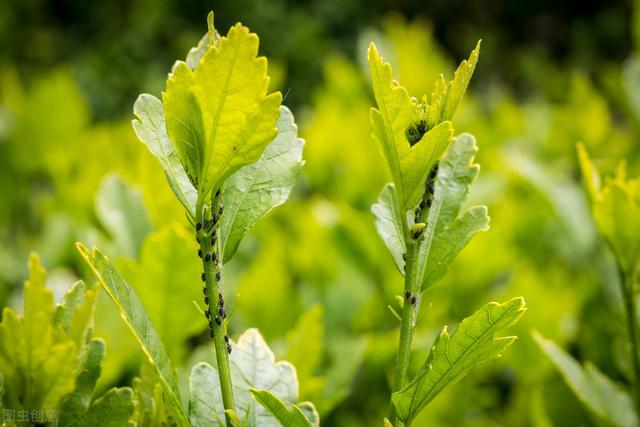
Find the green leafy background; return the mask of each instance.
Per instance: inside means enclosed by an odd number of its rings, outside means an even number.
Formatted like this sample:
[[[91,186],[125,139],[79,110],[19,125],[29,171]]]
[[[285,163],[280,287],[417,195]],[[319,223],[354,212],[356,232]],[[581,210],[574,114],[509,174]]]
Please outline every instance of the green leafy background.
[[[522,40],[514,36],[522,21],[497,25],[473,6],[403,3],[397,12],[376,1],[369,7],[352,2],[312,2],[310,7],[250,1],[216,8],[216,25],[223,33],[239,19],[261,36],[261,54],[270,55],[271,91],[280,90],[296,116],[305,162],[290,200],[266,215],[243,239],[225,270],[231,336],[236,342],[243,331],[257,326],[278,360],[288,360],[296,366],[300,392],[296,403],[313,401],[325,426],[378,426],[388,407],[389,385],[397,341],[397,320],[386,308],[402,288],[402,277],[379,235],[370,209],[391,177],[369,127],[369,108],[374,102],[366,59],[367,44],[372,39],[410,94],[430,93],[441,70],[451,80],[455,66],[483,38],[476,74],[455,115],[455,134],[473,133],[478,149],[474,159],[482,169],[461,211],[483,203],[489,207],[491,230],[478,234],[451,265],[447,274],[426,291],[417,329],[410,373],[418,374],[443,324],[452,335],[459,321],[491,301],[504,301],[523,295],[529,311],[507,334],[521,337],[502,358],[475,368],[459,383],[441,392],[415,420],[417,426],[504,426],[596,425],[607,414],[592,391],[576,397],[563,378],[600,385],[613,394],[630,381],[616,271],[610,252],[596,236],[589,197],[583,186],[574,143],[581,140],[601,173],[615,176],[618,160],[626,158],[629,177],[640,176],[640,127],[638,45],[639,28],[631,5],[614,3],[569,13],[552,7],[537,20],[537,39]],[[200,39],[209,5],[186,7],[176,15],[172,3],[136,2],[124,9],[100,4],[84,15],[84,6],[71,2],[54,14],[39,1],[1,3],[0,14],[0,303],[22,315],[23,288],[30,251],[35,249],[48,270],[49,312],[79,278],[92,290],[96,280],[74,247],[75,240],[101,247],[139,297],[166,348],[185,408],[192,366],[215,361],[202,347],[207,341],[206,323],[192,302],[200,299],[200,271],[188,222],[152,153],[138,141],[131,125],[131,108],[138,93],[148,92],[159,98],[170,65]],[[78,378],[43,399],[58,400],[63,390],[80,400],[67,402],[93,425],[91,408],[129,415],[143,425],[158,425],[171,417],[152,367],[105,292],[97,292],[90,342],[84,345],[102,369],[98,381],[76,371],[69,378]],[[77,352],[81,341],[53,331],[52,351]],[[573,378],[553,366],[572,366],[563,351],[587,365]],[[545,22],[561,22],[561,33],[544,33]],[[633,425],[636,420],[619,412],[614,425]],[[3,370],[5,396],[11,389],[7,373]],[[614,402],[624,408],[628,403],[623,395]],[[131,408],[131,396],[145,403]],[[520,16],[513,10],[504,10],[504,16]],[[529,332],[535,328],[540,334],[536,341]]]

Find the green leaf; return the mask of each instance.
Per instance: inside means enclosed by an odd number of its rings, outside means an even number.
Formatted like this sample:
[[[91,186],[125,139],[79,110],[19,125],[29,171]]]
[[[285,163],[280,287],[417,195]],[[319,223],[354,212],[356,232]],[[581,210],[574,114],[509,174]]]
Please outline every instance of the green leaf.
[[[374,92],[378,108],[372,108],[370,114],[373,136],[381,146],[389,167],[403,209],[407,210],[416,206],[424,192],[425,181],[429,172],[446,151],[452,142],[452,124],[446,120],[426,132],[415,144],[411,145],[406,136],[407,129],[420,119],[415,102],[411,100],[405,88],[393,82],[391,66],[383,61],[373,43],[371,43],[368,54]]]
[[[196,335],[206,327],[206,320],[194,310],[193,301],[200,301],[202,297],[201,288],[197,286],[203,265],[195,255],[198,248],[192,233],[188,232],[184,227],[174,225],[162,229],[148,236],[144,241],[138,262],[126,260],[118,265],[121,274],[127,278],[129,284],[134,288],[142,303],[149,318],[168,352],[170,359],[176,362],[182,359],[186,351],[186,341]],[[184,286],[190,284],[194,286]]]
[[[82,368],[76,380],[75,390],[64,398],[60,406],[60,416],[59,421],[60,425],[72,425],[76,420],[80,419],[89,408],[94,390],[101,373],[101,366],[105,353],[106,346],[103,340],[99,339],[92,339],[87,345],[86,354],[82,364]]]
[[[135,426],[135,423],[129,419],[134,415],[135,405],[133,398],[133,391],[127,387],[122,388],[112,388],[99,398],[92,403],[85,415],[74,423],[66,424],[70,426],[85,427],[103,426],[110,427]]]
[[[243,236],[260,219],[274,208],[284,203],[288,198],[295,184],[296,179],[303,164],[302,155],[304,140],[297,137],[297,128],[292,113],[284,106],[280,106],[281,113],[277,125],[278,133],[275,139],[267,147],[258,161],[243,167],[229,177],[225,183],[223,195],[224,205],[224,213],[221,224],[220,237],[221,251],[224,255],[223,259],[226,263],[233,257]]]
[[[185,208],[191,218],[195,218],[195,209],[197,198],[196,190],[190,181],[180,160],[174,145],[168,137],[166,127],[162,102],[154,96],[147,94],[141,94],[134,103],[134,114],[137,118],[132,121],[133,128],[140,141],[143,142],[160,163],[166,175],[168,183],[180,202]]]
[[[622,271],[627,275],[633,275],[640,267],[640,208],[640,178],[631,179],[627,178],[625,164],[621,163],[617,170],[615,175],[607,178],[602,184],[600,174],[591,161],[583,145],[578,144],[578,151],[581,170],[590,196],[593,216],[598,230],[614,253]]]
[[[92,427],[96,425],[117,426],[131,426],[135,425],[130,419],[134,412],[134,403],[132,391],[128,388],[112,389],[99,398],[92,402],[92,397],[96,384],[101,372],[101,365],[105,352],[105,343],[100,339],[93,339],[88,344],[86,354],[81,371],[76,380],[76,387],[73,393],[67,395],[60,405],[60,415],[58,421],[59,425],[79,427]]]
[[[375,225],[378,233],[386,245],[390,252],[400,273],[404,275],[404,270],[405,262],[403,256],[406,252],[406,246],[403,222],[406,222],[407,218],[405,214],[397,208],[399,205],[394,183],[387,183],[383,189],[378,199],[377,203],[373,205],[371,210],[375,217]]]
[[[138,426],[153,427],[162,427],[175,425],[169,409],[163,396],[163,385],[157,380],[157,376],[153,371],[153,367],[148,363],[143,363],[141,367],[139,376],[133,379],[134,400],[136,401],[136,410],[133,418]]]
[[[36,254],[32,253],[29,260],[29,278],[24,285],[24,317],[19,317],[9,306],[3,309],[0,331],[0,371],[3,375],[5,395],[4,406],[13,409],[35,410],[56,408],[62,397],[74,390],[76,375],[78,371],[78,348],[74,340],[66,335],[63,326],[54,321],[54,312],[55,308],[52,291],[45,286],[45,272]]]
[[[295,368],[290,363],[282,361],[276,363],[274,354],[269,348],[260,334],[256,329],[249,329],[241,336],[236,344],[231,343],[233,349],[230,358],[232,381],[236,406],[236,412],[240,418],[247,419],[247,426],[279,426],[278,422],[267,410],[256,404],[251,395],[250,389],[264,389],[270,391],[287,405],[294,405],[298,398],[298,385]],[[215,419],[224,419],[224,414],[218,375],[216,369],[207,363],[199,363],[193,367],[190,379],[190,396],[189,413],[192,426],[217,426]]]
[[[117,307],[124,322],[129,328],[140,345],[142,350],[154,368],[162,385],[168,405],[174,418],[180,427],[189,425],[181,405],[176,378],[166,351],[143,306],[135,292],[128,283],[124,280],[106,257],[95,248],[92,253],[82,243],[77,243],[77,247],[85,260],[95,273],[101,285]]]
[[[140,192],[121,179],[118,175],[112,174],[103,179],[96,200],[96,215],[114,239],[118,252],[132,258],[136,258],[143,240],[152,229]]]
[[[469,189],[479,172],[479,166],[473,162],[477,148],[475,138],[469,134],[462,134],[456,138],[445,158],[441,161],[436,182],[434,198],[427,220],[427,228],[419,248],[416,279],[422,290],[429,288],[445,275],[448,268],[458,254],[478,232],[487,230],[489,226],[489,219],[486,207],[482,206],[473,207],[460,215],[461,208],[468,195]]]
[[[268,95],[267,58],[257,56],[259,40],[257,36],[239,24],[231,28],[227,36],[222,38],[218,45],[210,45],[195,69],[191,70],[186,62],[178,62],[169,77],[163,97],[167,132],[192,183],[197,187],[199,195],[203,200],[214,188],[219,188],[225,179],[240,167],[257,161],[267,145],[277,135],[275,126],[279,115],[279,106],[282,98],[279,92]]]
[[[82,281],[78,281],[66,292],[61,304],[57,306],[54,315],[54,322],[62,325],[66,334],[74,340],[79,348],[86,342],[91,332],[93,324],[93,317],[99,288],[87,289],[85,285]]]
[[[638,419],[634,409],[633,401],[629,394],[600,371],[595,365],[588,363],[583,367],[574,359],[551,341],[534,332],[533,336],[539,346],[559,371],[568,385],[583,404],[598,420],[611,426],[622,427],[638,427]]]
[[[268,391],[264,390],[250,389],[251,392],[254,398],[276,418],[283,427],[312,427],[313,425],[305,416],[299,407],[294,404],[289,407],[279,399]]]
[[[515,340],[516,336],[500,337],[495,336],[497,332],[515,324],[525,312],[525,301],[521,298],[514,298],[502,304],[494,303],[487,304],[471,316],[462,321],[453,335],[449,335],[446,325],[436,339],[430,354],[425,364],[416,377],[403,390],[393,393],[392,398],[398,418],[405,422],[409,422],[441,391],[449,384],[459,379],[469,371],[474,365],[496,357]]]
[[[475,69],[479,56],[481,41],[478,41],[476,46],[470,55],[468,60],[462,61],[454,74],[454,78],[448,85],[447,95],[443,113],[442,120],[450,120],[454,114],[455,110],[462,99]]]

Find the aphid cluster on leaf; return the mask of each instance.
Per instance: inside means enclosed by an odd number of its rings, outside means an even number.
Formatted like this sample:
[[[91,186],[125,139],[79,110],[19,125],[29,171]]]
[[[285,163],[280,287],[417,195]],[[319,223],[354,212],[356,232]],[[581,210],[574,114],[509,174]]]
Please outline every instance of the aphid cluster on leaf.
[[[412,146],[419,142],[428,130],[428,125],[426,119],[421,118],[406,128],[405,132],[405,136],[411,147]]]
[[[415,210],[414,222],[417,223],[422,222],[421,219],[427,215],[423,215],[423,211],[430,209],[432,205],[435,192],[435,185],[438,172],[439,168],[439,163],[436,163],[429,173],[429,174],[425,182],[425,191],[423,197],[418,206]]]

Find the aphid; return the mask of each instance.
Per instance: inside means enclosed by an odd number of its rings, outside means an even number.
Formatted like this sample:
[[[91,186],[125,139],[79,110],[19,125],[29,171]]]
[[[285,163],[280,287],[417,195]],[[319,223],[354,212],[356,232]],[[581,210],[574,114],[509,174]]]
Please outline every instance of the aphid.
[[[416,305],[417,299],[415,295],[411,297],[411,303],[414,307]]]
[[[432,205],[433,200],[430,197],[428,200],[427,198],[426,205],[429,209]]]
[[[210,319],[208,323],[209,329],[212,329],[213,327],[213,323]]]
[[[201,259],[202,257],[202,250],[200,249],[198,249],[198,255]]]
[[[205,254],[204,260],[205,262],[209,262],[211,259],[211,255],[212,254],[209,253]]]
[[[227,334],[226,336],[225,334],[224,339],[227,344],[229,343],[229,338]]]
[[[405,291],[405,295],[404,293],[405,299],[407,299],[408,300],[412,298],[412,292],[409,290]]]
[[[219,326],[221,326],[222,321],[221,321],[220,317],[216,316],[214,320],[215,320],[216,324]]]
[[[219,282],[221,279],[221,275],[220,271],[217,271],[216,274],[216,280]]]
[[[218,222],[219,218],[218,214],[216,212],[213,216],[212,223],[212,225],[214,225]]]
[[[206,281],[206,276],[204,272],[201,273],[201,278],[203,282]]]
[[[219,295],[219,299],[218,303],[220,307],[223,307],[224,305],[224,300],[222,295],[220,293]]]
[[[406,261],[406,253],[403,253],[402,256],[403,261]]]
[[[425,209],[423,208],[427,207],[427,200],[425,200],[423,199],[420,203],[420,209]]]
[[[211,237],[210,245],[211,243],[211,246],[214,246],[216,244],[217,238],[215,234]]]
[[[431,179],[435,179],[437,175],[439,169],[439,165],[437,162],[436,164],[432,169],[430,172],[429,177]]]
[[[206,297],[207,293],[207,290],[206,286],[202,288],[203,292],[203,293]]]
[[[224,318],[226,317],[226,313],[224,309],[224,307],[219,307],[218,311],[218,315],[222,318]]]
[[[222,205],[220,205],[219,210],[219,215],[221,216],[223,214],[224,208]]]
[[[212,254],[212,258],[214,262],[217,262],[218,260],[218,256],[217,252],[213,252]]]
[[[229,354],[231,354],[232,350],[232,348],[230,344],[227,344],[227,349]]]
[[[196,222],[196,231],[200,231],[200,230],[202,227],[202,223],[198,222],[197,224]]]
[[[204,300],[205,304],[207,305],[209,304],[209,300],[208,296],[205,295]]]
[[[222,189],[218,189],[215,195],[216,198],[220,196],[221,190]]]
[[[209,309],[207,308],[205,311],[205,316],[208,318],[210,318],[211,314]],[[209,322],[210,324],[211,326],[211,322]]]
[[[434,181],[432,180],[430,180],[427,187],[427,192],[428,190],[429,194],[433,194],[435,190],[434,185]]]
[[[214,333],[213,329],[211,329],[209,330],[210,334],[211,339],[212,338],[214,337]]]

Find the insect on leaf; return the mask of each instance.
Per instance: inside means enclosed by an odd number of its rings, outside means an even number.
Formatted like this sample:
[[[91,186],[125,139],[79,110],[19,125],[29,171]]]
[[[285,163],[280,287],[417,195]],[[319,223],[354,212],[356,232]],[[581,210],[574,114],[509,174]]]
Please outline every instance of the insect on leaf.
[[[432,400],[449,384],[459,379],[477,364],[496,357],[515,340],[516,336],[499,337],[495,336],[499,331],[511,326],[517,322],[526,310],[524,300],[520,298],[514,298],[502,304],[488,303],[471,316],[462,321],[455,332],[451,336],[445,326],[435,341],[430,354],[424,366],[415,378],[401,391],[393,393],[392,398],[398,418],[405,422],[409,422]]]
[[[477,148],[475,138],[469,134],[462,134],[456,138],[445,158],[440,163],[434,197],[427,221],[427,228],[424,238],[420,244],[417,266],[417,280],[423,290],[431,286],[444,276],[450,265],[458,254],[478,232],[487,230],[489,226],[489,220],[487,208],[483,206],[477,206],[469,209],[460,216],[461,208],[468,195],[469,189],[479,172],[479,166],[473,162]]]
[[[428,129],[412,146],[406,137],[407,129],[419,119],[415,101],[412,101],[406,89],[392,80],[391,66],[380,57],[373,42],[369,48],[368,56],[377,108],[372,108],[370,114],[373,137],[380,145],[389,166],[398,193],[402,208],[406,210],[415,207],[424,193],[424,185],[429,172],[450,146],[452,139],[452,124],[447,121],[440,123],[432,129]]]
[[[179,426],[189,426],[181,404],[176,378],[166,351],[142,304],[132,287],[127,283],[113,266],[107,257],[102,254],[99,250],[95,249],[91,252],[82,243],[77,243],[77,248],[87,263],[91,267],[103,288],[115,304],[121,315],[123,320],[131,331],[140,345],[142,350],[154,368],[162,385],[168,405],[175,420]]]
[[[584,367],[553,342],[534,332],[533,336],[538,345],[553,364],[559,371],[567,384],[587,409],[601,422],[618,427],[638,427],[638,421],[631,396],[599,370],[594,364],[586,363]]]
[[[302,155],[304,140],[297,137],[297,128],[292,113],[284,106],[280,106],[281,112],[277,125],[278,133],[275,139],[267,147],[258,161],[241,168],[227,179],[224,188],[223,197],[225,209],[221,224],[220,237],[221,251],[224,255],[223,259],[226,263],[233,257],[241,240],[247,231],[253,227],[257,221],[263,217],[274,208],[284,203],[288,198],[295,184],[296,179],[303,164]]]

